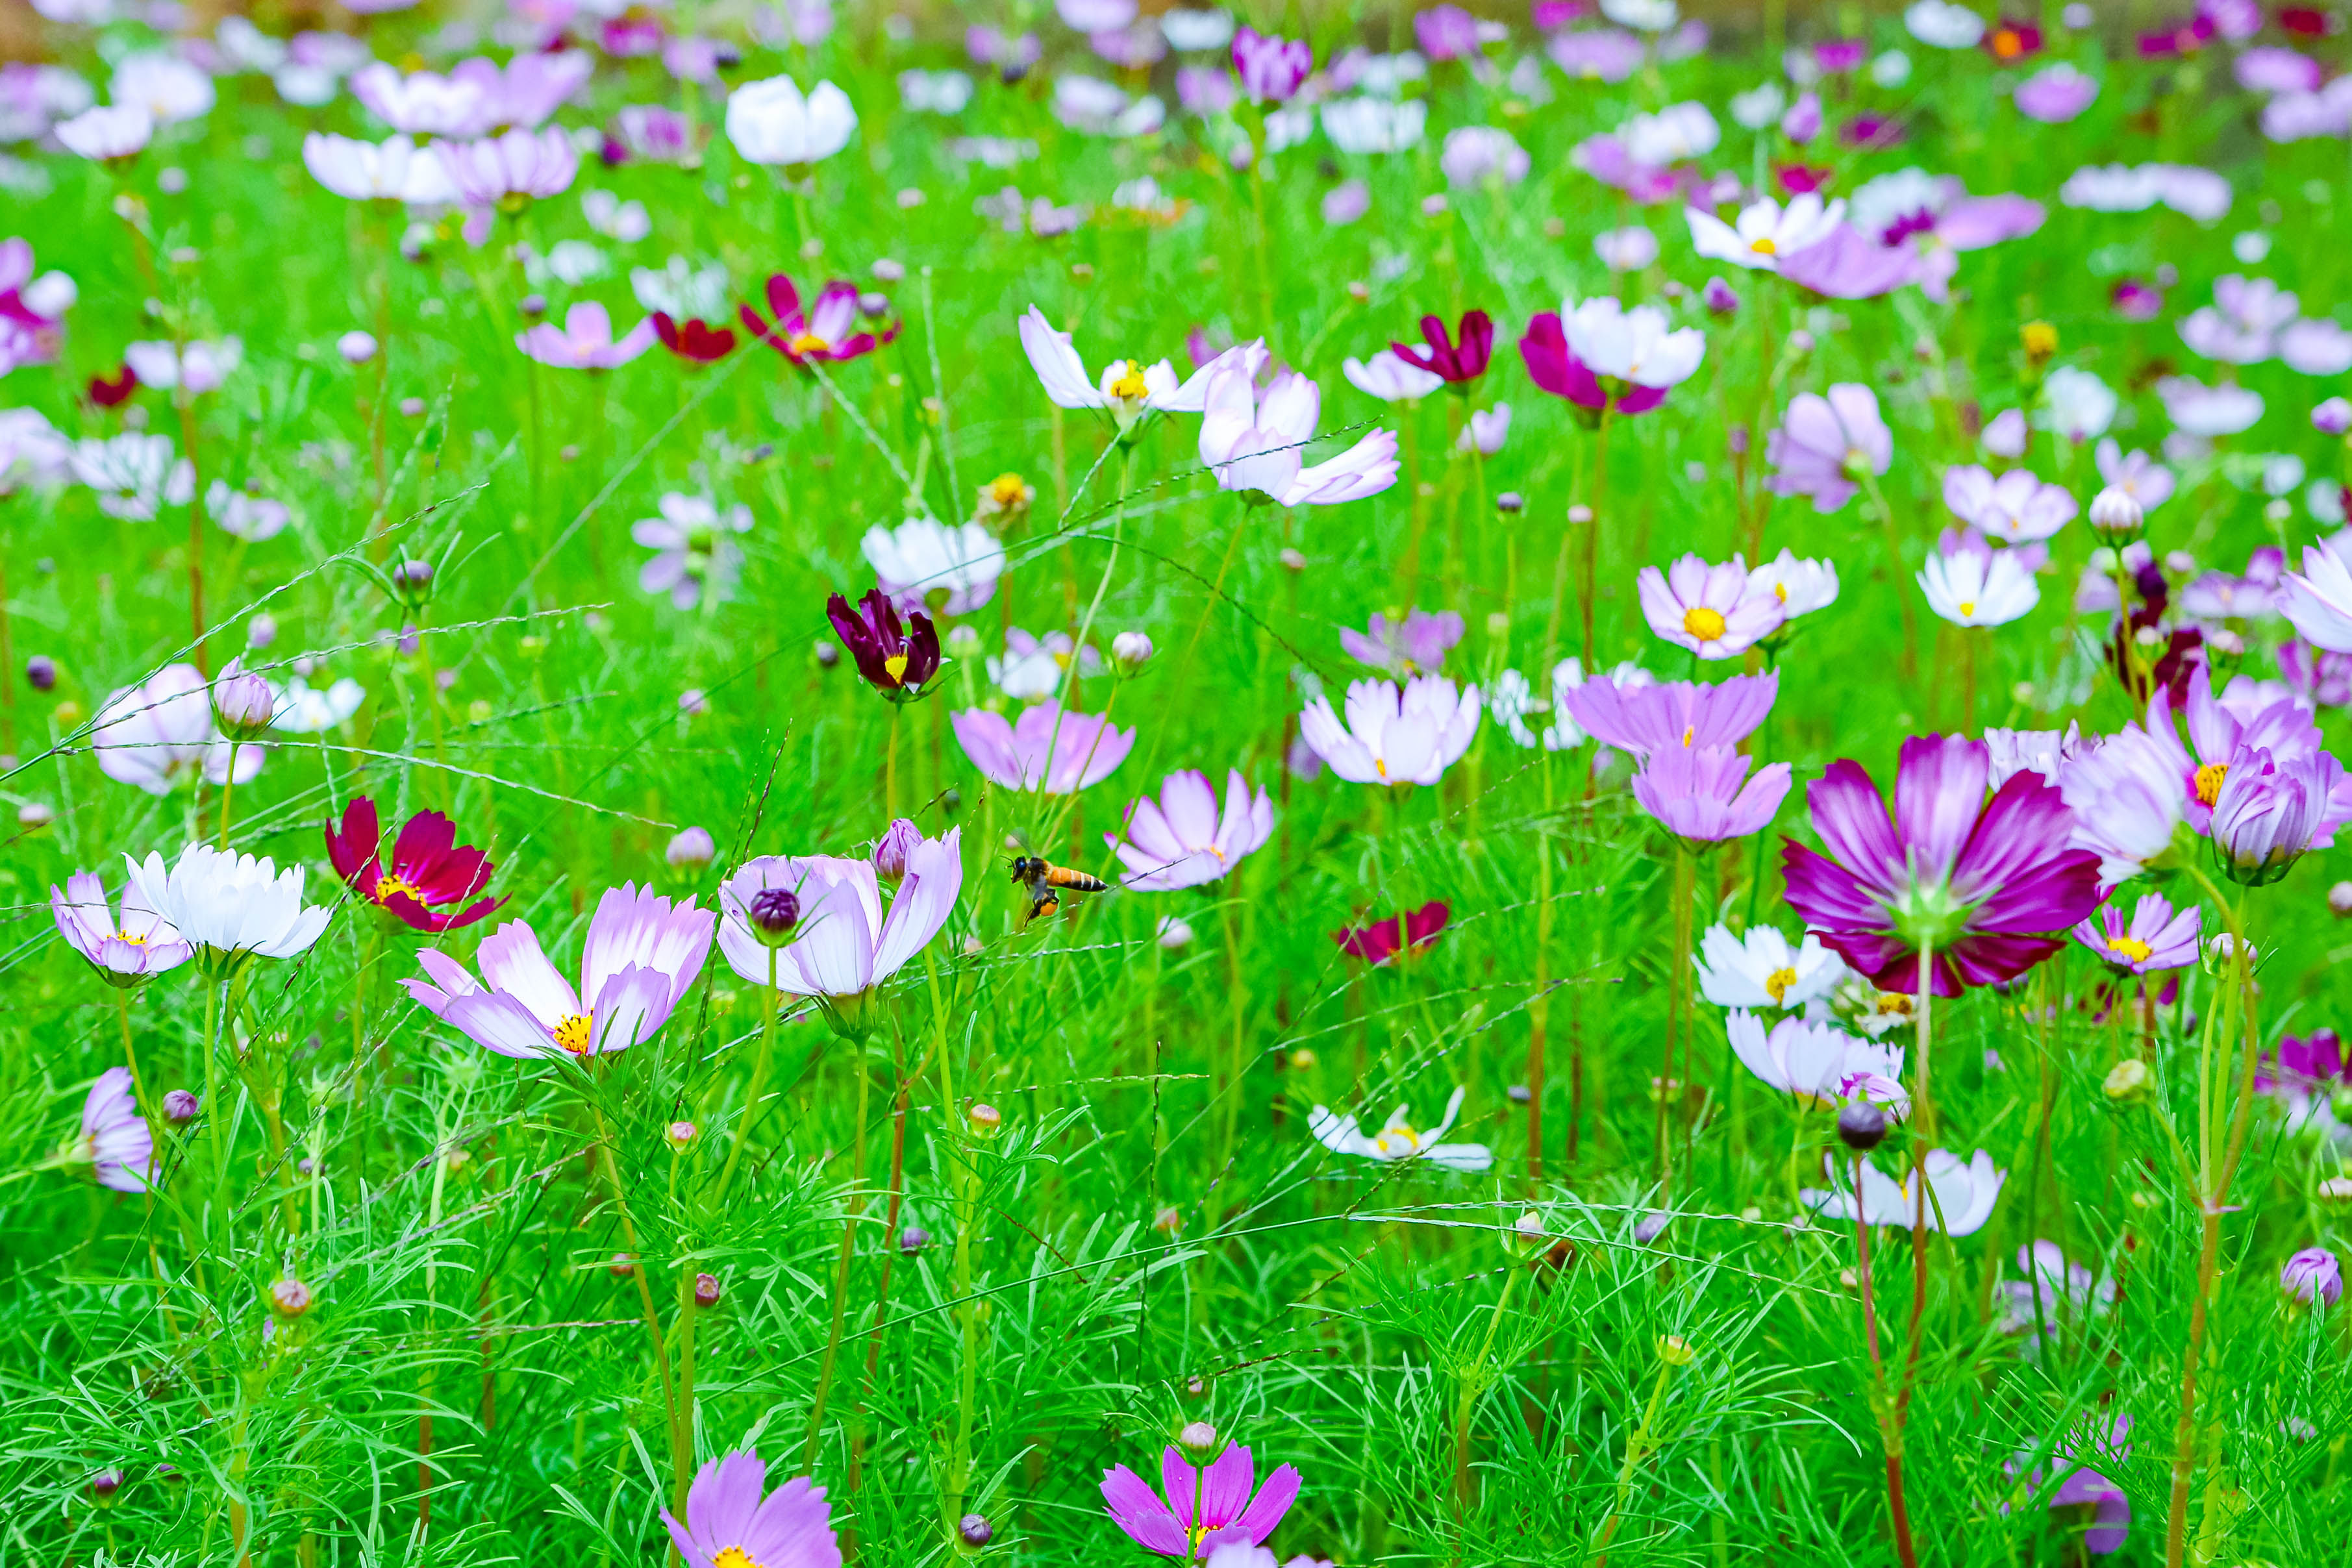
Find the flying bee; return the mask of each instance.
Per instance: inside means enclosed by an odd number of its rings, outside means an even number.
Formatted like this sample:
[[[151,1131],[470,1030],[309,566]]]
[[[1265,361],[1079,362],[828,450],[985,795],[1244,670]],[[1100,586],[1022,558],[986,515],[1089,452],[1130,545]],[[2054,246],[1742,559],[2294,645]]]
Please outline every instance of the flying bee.
[[[1015,857],[1011,865],[1011,880],[1026,887],[1030,901],[1028,919],[1033,921],[1059,908],[1059,890],[1087,893],[1105,892],[1108,884],[1100,879],[1081,872],[1052,864],[1041,857],[1025,855]]]

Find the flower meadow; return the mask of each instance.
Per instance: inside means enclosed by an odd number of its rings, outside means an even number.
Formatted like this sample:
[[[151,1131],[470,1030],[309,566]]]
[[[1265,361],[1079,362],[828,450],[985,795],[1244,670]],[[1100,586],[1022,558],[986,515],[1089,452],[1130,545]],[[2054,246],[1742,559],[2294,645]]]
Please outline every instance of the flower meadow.
[[[894,1563],[2281,1564],[2336,1561],[2352,1416],[2340,1252],[2352,1239],[2352,12],[2239,0],[2002,13],[1950,1],[1696,16],[1664,0],[1450,5],[352,0],[224,14],[189,0],[34,0],[0,40],[0,783],[11,814],[0,1061],[0,1563],[98,1564]]]

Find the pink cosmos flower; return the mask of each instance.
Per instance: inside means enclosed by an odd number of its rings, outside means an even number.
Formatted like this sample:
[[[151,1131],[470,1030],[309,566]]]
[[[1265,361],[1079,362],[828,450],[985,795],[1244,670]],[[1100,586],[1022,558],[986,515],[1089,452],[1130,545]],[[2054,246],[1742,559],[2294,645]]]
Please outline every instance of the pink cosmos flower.
[[[108,777],[161,797],[200,771],[205,781],[217,786],[228,782],[234,751],[235,782],[247,782],[261,770],[267,747],[250,741],[235,747],[216,729],[206,680],[192,664],[173,664],[156,673],[142,685],[116,688],[100,709],[92,738],[100,768]]]
[[[2117,907],[2108,904],[2073,929],[2074,937],[2104,963],[2119,971],[2137,977],[2184,967],[2198,961],[2201,907],[2193,904],[2177,914],[2168,901],[2158,894],[2141,895],[2127,925]]]
[[[1204,1557],[1217,1545],[1234,1542],[1259,1545],[1269,1536],[1297,1497],[1301,1480],[1296,1469],[1286,1463],[1274,1470],[1253,1498],[1255,1473],[1250,1448],[1238,1444],[1228,1446],[1213,1463],[1198,1471],[1180,1448],[1170,1445],[1162,1455],[1163,1496],[1125,1466],[1115,1466],[1106,1473],[1100,1487],[1110,1517],[1130,1539],[1158,1555],[1189,1560]]]
[[[587,928],[578,990],[557,971],[528,921],[509,921],[481,943],[477,954],[481,983],[459,962],[431,947],[417,955],[427,977],[404,977],[401,983],[417,1003],[488,1051],[513,1058],[614,1053],[644,1042],[659,1030],[699,975],[711,943],[716,916],[688,900],[677,904],[631,883],[604,892]]]
[[[2244,747],[2235,755],[2211,809],[2209,829],[2214,849],[2233,881],[2257,886],[2279,880],[2310,849],[2326,846],[2347,811],[2338,800],[2347,794],[2345,770],[2333,756],[2323,751],[2277,758],[2261,747]]]
[[[1396,435],[1388,430],[1375,430],[1342,453],[1318,465],[1305,465],[1302,457],[1319,421],[1320,392],[1313,380],[1292,371],[1278,374],[1261,397],[1246,361],[1231,358],[1240,350],[1228,350],[1208,375],[1198,448],[1202,463],[1214,470],[1221,490],[1264,495],[1283,507],[1336,505],[1369,497],[1394,486],[1399,470]]]
[[[1265,36],[1244,25],[1236,33],[1232,47],[1233,61],[1244,91],[1260,102],[1285,103],[1297,94],[1313,68],[1313,49],[1307,41]]]
[[[1772,591],[1752,590],[1745,559],[1737,554],[1727,563],[1711,565],[1694,553],[1678,559],[1664,574],[1654,567],[1643,568],[1637,578],[1643,613],[1654,633],[1709,661],[1737,656],[1779,628],[1786,617],[1785,606]]]
[[[1880,413],[1874,390],[1859,382],[1831,385],[1826,395],[1802,392],[1792,399],[1780,426],[1768,435],[1766,455],[1775,471],[1767,484],[1777,495],[1811,497],[1817,513],[1837,512],[1855,492],[1857,480],[1864,475],[1885,475],[1892,462],[1892,436]]]
[[[100,1073],[85,1098],[77,1152],[80,1160],[89,1164],[97,1183],[110,1189],[128,1193],[144,1192],[159,1172],[150,1128],[137,1108],[129,1068],[116,1065]]]
[[[110,985],[128,988],[187,962],[194,949],[168,922],[149,905],[137,882],[125,885],[119,923],[110,908],[100,878],[92,872],[78,871],[69,876],[63,890],[51,885],[52,913],[59,933]]]
[[[1443,666],[1446,653],[1461,641],[1465,632],[1463,618],[1454,612],[1431,613],[1414,608],[1400,622],[1377,611],[1370,617],[1368,634],[1342,627],[1338,637],[1343,651],[1358,661],[1399,679],[1435,672]]]
[[[2130,1416],[2115,1417],[2104,1442],[2093,1431],[2060,1438],[2047,1473],[2039,1466],[2028,1468],[2022,1458],[2004,1461],[2004,1473],[2020,1479],[2027,1493],[2036,1492],[2053,1478],[2058,1482],[2048,1497],[2049,1509],[2090,1509],[2092,1523],[2082,1533],[2083,1547],[2090,1555],[2109,1555],[2120,1550],[2126,1541],[2132,1514],[2129,1498],[2121,1486],[2084,1463],[2086,1458],[2106,1462],[2098,1450],[2105,1449],[2121,1462],[2130,1458]],[[2032,1287],[2027,1283],[2029,1314]]]
[[[2068,845],[2074,821],[2058,789],[2033,773],[2017,773],[1986,800],[1991,758],[1984,744],[1953,736],[1906,738],[1901,748],[1892,817],[1868,774],[1853,760],[1839,759],[1808,790],[1811,817],[1828,856],[1788,840],[1783,862],[1788,901],[1816,934],[1883,991],[1918,992],[1920,945],[1933,946],[1935,995],[1956,996],[1966,987],[2009,980],[2057,950],[2061,941],[2045,934],[2072,927],[2089,915],[2099,900],[2098,856]]]
[[[1900,244],[1890,246],[1842,222],[1821,240],[1780,256],[1777,269],[1782,277],[1824,298],[1849,299],[1874,298],[1920,279],[1921,260],[1913,247]]]
[[[438,141],[432,145],[458,202],[472,207],[493,207],[512,197],[550,198],[569,189],[578,173],[579,152],[569,132],[557,126],[538,132],[514,129],[498,136],[468,141]]]
[[[2305,548],[2303,572],[2286,574],[2282,580],[2278,608],[2299,633],[2315,648],[2330,653],[2352,654],[2352,541],[2343,537]]]
[[[730,969],[750,983],[767,986],[772,967],[776,989],[792,995],[844,1000],[863,997],[887,982],[927,946],[952,915],[961,888],[961,828],[937,839],[919,838],[904,851],[903,871],[886,910],[875,861],[867,856],[760,856],[747,862],[720,884],[718,945]],[[797,916],[788,946],[770,946],[756,924],[771,913],[762,894],[789,894]]]
[[[619,340],[614,340],[610,316],[604,305],[591,301],[572,304],[561,329],[551,322],[541,322],[516,335],[516,346],[529,358],[551,367],[603,371],[625,364],[645,353],[656,342],[656,333],[650,319],[642,320]]]
[[[750,1450],[739,1450],[704,1464],[689,1488],[683,1524],[664,1508],[659,1514],[688,1568],[840,1568],[843,1560],[831,1522],[824,1490],[804,1476],[792,1479],[772,1493],[765,1493],[766,1464]]]
[[[457,199],[441,159],[430,147],[419,148],[405,135],[394,135],[379,144],[314,131],[306,135],[302,147],[302,162],[320,184],[333,193],[352,200],[381,200],[430,205]]]
[[[2043,483],[2027,469],[2012,469],[1996,478],[1982,466],[1953,465],[1945,469],[1942,492],[1948,507],[1960,519],[2001,542],[2013,545],[2036,543],[2053,537],[2080,509],[2073,496],[2060,486]]]
[[[1750,779],[1747,776],[1751,758],[1727,747],[1673,747],[1654,753],[1632,782],[1632,790],[1643,810],[1675,837],[1695,847],[1752,834],[1770,822],[1790,790],[1792,768],[1787,762],[1769,764]]]
[[[1100,781],[1117,768],[1133,748],[1135,729],[1120,730],[1103,715],[1066,712],[1050,700],[1024,709],[1016,724],[988,709],[973,709],[950,715],[950,722],[962,750],[984,777],[1003,788],[1066,796]]]
[[[838,278],[827,283],[814,304],[804,313],[795,287],[789,276],[780,273],[767,278],[765,294],[773,325],[749,303],[740,307],[740,319],[752,338],[772,348],[796,365],[811,361],[837,362],[854,360],[896,339],[901,323],[892,319],[878,338],[869,330],[858,330],[858,290],[854,284]]]
[[[1347,781],[1384,785],[1433,784],[1466,752],[1481,716],[1481,695],[1475,685],[1459,695],[1453,680],[1423,674],[1399,686],[1383,679],[1351,683],[1345,702],[1346,724],[1334,713],[1328,696],[1318,696],[1300,715],[1300,737],[1338,777]]]
[[[1159,803],[1144,797],[1129,805],[1124,825],[1128,842],[1108,831],[1103,837],[1127,869],[1121,882],[1129,889],[1151,892],[1172,891],[1218,881],[1267,841],[1272,830],[1271,797],[1261,788],[1254,796],[1239,769],[1229,770],[1223,815],[1206,775],[1197,771],[1181,771],[1166,777]]]
[[[2231,774],[2248,752],[2258,751],[2282,764],[2321,754],[2325,742],[2310,711],[2293,696],[2280,696],[2244,675],[2232,680],[2218,698],[2212,692],[2210,672],[2201,664],[2189,674],[2181,715],[2188,737],[2185,746],[2176,727],[2170,694],[2159,691],[2152,699],[2143,729],[2164,757],[2181,798],[2186,821],[2200,835],[2211,831],[2211,815]]]
[[[2098,95],[2098,82],[2069,63],[2058,62],[2043,68],[2017,86],[2013,99],[2020,112],[2028,118],[2046,124],[2064,123],[2079,116]]]
[[[1633,685],[1601,675],[1559,690],[1559,696],[1575,724],[1601,742],[1646,760],[1668,750],[1734,747],[1759,727],[1777,697],[1778,674],[1734,677],[1711,685],[1687,683]]]
[[[2145,513],[2152,511],[2173,495],[2176,482],[2172,472],[2151,458],[2146,452],[2135,450],[2126,455],[2113,438],[2104,438],[2095,450],[2097,468],[2105,484],[2128,495]]]

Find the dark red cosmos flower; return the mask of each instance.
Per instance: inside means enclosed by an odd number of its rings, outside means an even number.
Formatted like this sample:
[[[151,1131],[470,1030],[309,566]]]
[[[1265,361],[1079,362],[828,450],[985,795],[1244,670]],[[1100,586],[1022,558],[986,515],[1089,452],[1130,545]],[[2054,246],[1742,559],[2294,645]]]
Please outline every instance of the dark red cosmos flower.
[[[839,592],[828,597],[827,615],[863,677],[887,697],[901,702],[922,695],[921,688],[936,675],[941,664],[940,642],[931,619],[921,611],[913,612],[902,624],[897,606],[877,588],[869,591],[854,610]]]
[[[390,871],[385,870],[380,854],[381,832],[375,803],[368,797],[355,797],[347,806],[339,829],[328,828],[325,839],[332,868],[359,895],[414,929],[437,933],[469,925],[488,916],[506,901],[485,898],[461,908],[451,909],[488,885],[493,867],[481,850],[456,844],[456,824],[437,811],[416,812],[403,827],[392,848]]]
[[[2277,20],[2284,30],[2299,37],[2325,37],[2331,31],[2331,19],[2326,11],[2315,7],[2286,6],[2277,11]]]
[[[707,365],[725,357],[737,344],[737,335],[731,328],[712,326],[698,318],[680,323],[666,312],[656,311],[651,318],[658,339],[674,355],[697,365]]]
[[[2043,35],[2039,26],[2030,21],[2004,18],[1982,36],[1982,46],[1994,58],[2005,64],[2019,61],[2041,51],[2044,44]]]
[[[1418,909],[1363,926],[1344,928],[1330,935],[1344,954],[1365,960],[1377,967],[1393,962],[1400,951],[1401,922],[1402,937],[1415,952],[1427,949],[1445,927],[1450,916],[1449,906],[1442,901],[1431,901]]]
[[[102,408],[113,408],[126,402],[138,388],[140,383],[134,372],[126,363],[120,368],[114,377],[93,376],[88,384],[88,394],[92,403]]]
[[[854,284],[839,279],[829,281],[804,314],[793,279],[780,272],[768,279],[763,288],[774,326],[750,304],[740,307],[740,319],[752,337],[776,350],[795,364],[815,361],[840,362],[859,357],[895,339],[901,326],[894,319],[877,339],[871,331],[853,331],[858,321],[858,291]]]
[[[1484,374],[1490,361],[1494,337],[1493,322],[1486,311],[1475,308],[1461,318],[1458,344],[1450,337],[1443,319],[1433,315],[1424,316],[1420,323],[1425,340],[1425,346],[1393,342],[1390,345],[1398,357],[1424,371],[1439,375],[1451,386],[1460,387]]]

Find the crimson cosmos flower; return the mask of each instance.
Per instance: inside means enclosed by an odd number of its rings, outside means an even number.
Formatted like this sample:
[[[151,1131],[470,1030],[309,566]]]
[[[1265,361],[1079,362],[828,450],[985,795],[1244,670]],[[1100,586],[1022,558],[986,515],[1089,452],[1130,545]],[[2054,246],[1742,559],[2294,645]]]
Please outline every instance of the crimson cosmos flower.
[[[1349,927],[1332,933],[1332,938],[1346,956],[1360,958],[1376,967],[1392,963],[1400,950],[1400,936],[1417,953],[1432,946],[1450,920],[1450,908],[1444,901],[1432,901],[1414,910],[1360,927]]]
[[[676,356],[697,365],[707,365],[725,357],[737,345],[737,335],[730,327],[714,327],[697,318],[681,323],[665,312],[656,312],[652,317],[656,332],[661,343]]]
[[[1392,341],[1391,350],[1401,359],[1421,370],[1442,377],[1450,386],[1460,387],[1484,375],[1491,358],[1495,329],[1490,317],[1482,309],[1472,309],[1460,319],[1458,345],[1448,334],[1444,319],[1434,315],[1424,316],[1420,323],[1426,346],[1413,346]]]
[[[88,384],[88,394],[91,402],[100,408],[114,408],[127,401],[138,388],[140,383],[134,372],[127,363],[120,367],[114,377],[92,376]]]
[[[893,701],[905,701],[923,695],[921,688],[938,673],[941,663],[940,643],[934,624],[924,612],[914,611],[902,624],[896,604],[877,588],[869,591],[854,610],[842,595],[835,593],[827,601],[827,615],[864,678]]]
[[[1854,760],[1839,759],[1807,791],[1812,821],[1829,856],[1789,841],[1783,854],[1788,902],[1821,938],[1883,991],[1916,994],[1921,943],[1932,943],[1934,994],[1957,997],[1965,987],[2010,980],[2058,950],[2064,931],[2090,916],[2100,902],[2098,855],[2069,846],[2074,819],[2058,789],[2032,771],[2017,772],[1986,800],[1991,757],[1985,744],[1953,735],[1908,737],[1900,749],[1892,819],[1869,774]]]
[[[488,885],[493,863],[481,850],[456,844],[456,825],[440,812],[419,811],[404,824],[393,845],[388,872],[380,855],[381,831],[376,806],[369,797],[355,797],[347,806],[339,829],[329,827],[324,835],[331,862],[337,873],[363,898],[414,929],[439,933],[482,921],[507,900],[484,898],[461,908],[453,908]]]
[[[749,303],[740,308],[740,319],[752,337],[772,348],[796,365],[813,361],[841,362],[863,356],[897,337],[900,324],[894,319],[878,339],[870,331],[851,331],[859,319],[856,286],[839,278],[827,283],[811,308],[803,313],[797,289],[789,276],[780,273],[769,277],[763,288],[774,326]]]

